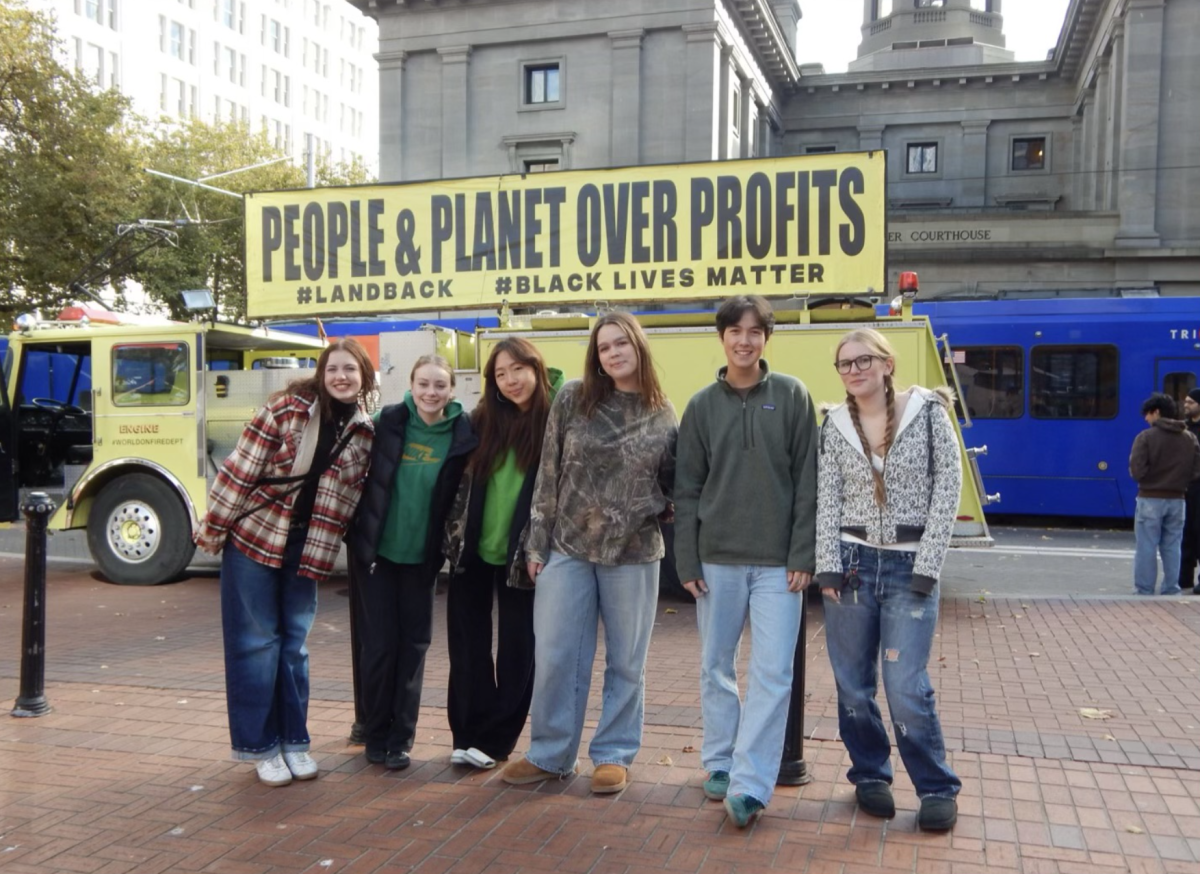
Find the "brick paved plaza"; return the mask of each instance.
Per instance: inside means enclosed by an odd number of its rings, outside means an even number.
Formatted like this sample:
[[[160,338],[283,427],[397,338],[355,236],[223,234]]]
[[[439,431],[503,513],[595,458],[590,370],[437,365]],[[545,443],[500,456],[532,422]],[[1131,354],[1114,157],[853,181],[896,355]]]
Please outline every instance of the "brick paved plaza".
[[[1196,666],[1200,645],[1200,597],[1153,600],[1112,596],[1084,599],[957,597],[944,600],[931,668],[953,766],[964,779],[958,827],[947,836],[915,830],[916,797],[899,767],[896,819],[887,823],[857,814],[837,732],[834,690],[826,656],[820,605],[809,604],[806,760],[815,780],[805,787],[780,789],[764,818],[744,832],[727,825],[722,807],[702,797],[696,630],[693,606],[662,601],[648,668],[645,742],[627,790],[617,796],[591,797],[586,758],[579,778],[532,787],[507,787],[496,773],[451,768],[445,713],[444,595],[440,598],[413,768],[395,773],[370,765],[345,740],[352,716],[345,581],[321,586],[321,610],[311,637],[313,753],[323,770],[320,780],[272,790],[258,783],[251,766],[228,760],[216,574],[149,589],[113,587],[78,569],[50,566],[47,691],[54,713],[34,720],[0,716],[0,868],[5,874],[207,872],[234,874],[290,872],[503,874],[520,870],[577,872],[922,872],[1200,872],[1200,726]],[[0,557],[0,699],[10,708],[18,692],[22,585],[20,561]],[[1108,719],[1085,719],[1085,707],[1108,712]]]

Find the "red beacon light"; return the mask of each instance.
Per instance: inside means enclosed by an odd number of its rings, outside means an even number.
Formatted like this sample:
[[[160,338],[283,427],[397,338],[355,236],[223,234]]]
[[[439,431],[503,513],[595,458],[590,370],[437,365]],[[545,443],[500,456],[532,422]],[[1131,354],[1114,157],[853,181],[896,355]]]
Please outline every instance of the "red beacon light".
[[[902,314],[905,301],[911,302],[917,295],[919,286],[917,273],[912,271],[904,271],[899,274],[898,284],[900,293],[889,303],[889,315],[898,316]]]
[[[64,308],[58,315],[57,320],[63,322],[76,322],[95,323],[117,325],[122,324],[119,315],[110,311],[97,308],[72,305]]]

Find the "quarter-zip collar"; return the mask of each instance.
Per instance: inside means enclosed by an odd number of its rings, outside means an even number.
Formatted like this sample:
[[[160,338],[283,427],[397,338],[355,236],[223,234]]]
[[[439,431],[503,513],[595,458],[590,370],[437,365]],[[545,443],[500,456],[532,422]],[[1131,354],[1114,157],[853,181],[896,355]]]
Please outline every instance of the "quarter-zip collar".
[[[747,450],[755,448],[754,432],[753,425],[754,409],[749,402],[751,397],[760,391],[769,379],[771,374],[768,363],[764,357],[759,359],[759,380],[743,394],[741,389],[731,386],[726,379],[728,367],[720,367],[717,373],[717,380],[727,393],[737,398],[742,408],[741,422],[742,426],[742,449]]]

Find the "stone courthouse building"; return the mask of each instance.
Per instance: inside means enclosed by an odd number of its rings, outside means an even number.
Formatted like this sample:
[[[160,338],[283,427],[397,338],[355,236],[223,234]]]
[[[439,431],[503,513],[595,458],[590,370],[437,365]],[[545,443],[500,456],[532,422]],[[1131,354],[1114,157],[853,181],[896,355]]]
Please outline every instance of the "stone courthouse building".
[[[863,0],[862,42],[848,72],[830,75],[796,55],[796,32],[805,25],[798,0],[352,0],[379,23],[380,180],[391,181],[842,151],[887,150],[890,282],[900,269],[920,271],[923,296],[1001,296],[1012,293],[1200,295],[1200,0],[1070,0],[1057,43],[1043,62],[1015,62],[1005,47],[1002,0]]]

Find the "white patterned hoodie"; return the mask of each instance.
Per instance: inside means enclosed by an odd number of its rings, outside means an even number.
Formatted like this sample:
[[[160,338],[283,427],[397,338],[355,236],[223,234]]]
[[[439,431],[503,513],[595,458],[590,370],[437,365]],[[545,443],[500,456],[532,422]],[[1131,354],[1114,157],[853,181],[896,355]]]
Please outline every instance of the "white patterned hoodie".
[[[946,410],[953,395],[945,388],[932,390],[914,386],[882,468],[887,500],[882,508],[874,501],[874,480],[870,464],[845,403],[827,409],[818,444],[817,582],[821,587],[841,585],[843,574],[840,546],[843,532],[880,547],[914,541],[918,543],[913,570],[912,589],[928,594],[937,583],[953,529],[959,503],[962,479],[961,452],[957,434]]]

